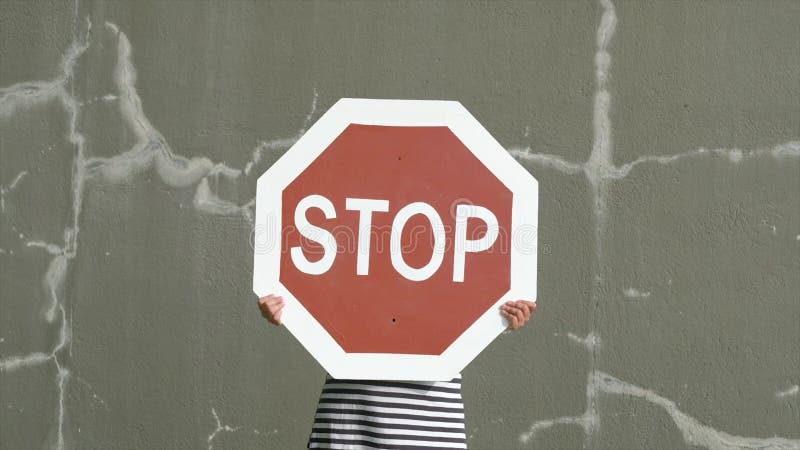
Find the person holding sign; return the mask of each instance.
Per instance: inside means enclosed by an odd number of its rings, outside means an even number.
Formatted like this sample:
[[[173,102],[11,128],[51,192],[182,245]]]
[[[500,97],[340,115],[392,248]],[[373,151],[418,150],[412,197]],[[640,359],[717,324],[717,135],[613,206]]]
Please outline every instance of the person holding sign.
[[[464,415],[464,407],[461,392],[461,378],[455,378],[447,382],[411,381],[386,381],[333,379],[328,375],[322,388],[307,448],[351,449],[356,448],[390,448],[405,447],[467,449]],[[508,320],[508,330],[517,330],[528,322],[536,308],[536,302],[519,300],[505,303],[501,308],[501,314]],[[258,306],[263,317],[273,325],[280,326],[284,303],[283,297],[271,294],[258,299]]]
[[[338,99],[258,180],[255,217],[253,289],[263,316],[276,326],[281,324],[296,337],[327,372],[308,443],[308,448],[467,448],[460,371],[505,329],[516,330],[527,323],[536,306],[536,299],[538,203],[538,182],[504,149],[464,106],[455,100]]]

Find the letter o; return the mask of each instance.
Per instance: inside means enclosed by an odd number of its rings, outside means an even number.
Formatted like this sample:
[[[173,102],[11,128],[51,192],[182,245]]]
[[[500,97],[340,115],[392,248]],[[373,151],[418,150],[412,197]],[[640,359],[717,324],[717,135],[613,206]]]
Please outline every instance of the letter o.
[[[414,202],[402,208],[393,219],[390,244],[392,265],[402,276],[412,281],[422,281],[431,277],[439,268],[443,261],[445,245],[445,231],[441,217],[431,205],[423,202]],[[416,214],[422,214],[428,219],[431,225],[434,237],[434,247],[430,261],[424,266],[420,268],[411,267],[405,261],[402,254],[401,239],[403,230],[408,220]]]

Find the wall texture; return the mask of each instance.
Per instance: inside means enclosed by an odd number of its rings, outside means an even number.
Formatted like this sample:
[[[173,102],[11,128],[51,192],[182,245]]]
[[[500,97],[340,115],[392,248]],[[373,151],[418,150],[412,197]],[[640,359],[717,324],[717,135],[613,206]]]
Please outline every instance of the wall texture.
[[[250,244],[255,180],[316,118],[340,97],[457,99],[540,180],[540,308],[529,327],[500,337],[463,372],[469,441],[473,449],[799,449],[800,441],[800,1],[679,1],[399,2],[0,2],[0,448],[55,448],[253,448],[292,449],[304,446],[324,373],[285,329],[269,327],[259,315],[251,292],[252,260]]]

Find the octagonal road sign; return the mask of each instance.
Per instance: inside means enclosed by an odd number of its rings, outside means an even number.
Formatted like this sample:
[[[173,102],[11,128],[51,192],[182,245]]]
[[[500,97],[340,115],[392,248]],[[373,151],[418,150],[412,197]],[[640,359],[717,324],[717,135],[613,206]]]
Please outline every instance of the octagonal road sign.
[[[507,326],[499,308],[507,300],[536,300],[538,184],[458,101],[342,99],[333,105],[257,182],[253,291],[260,297],[273,293],[284,297],[283,324],[333,377],[346,379],[451,380]]]

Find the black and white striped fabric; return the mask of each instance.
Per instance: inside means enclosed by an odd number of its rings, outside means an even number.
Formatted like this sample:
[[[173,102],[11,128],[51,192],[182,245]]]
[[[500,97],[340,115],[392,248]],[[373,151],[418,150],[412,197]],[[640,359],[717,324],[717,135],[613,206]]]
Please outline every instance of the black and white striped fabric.
[[[339,380],[328,377],[322,389],[311,434],[308,443],[308,448],[343,449],[453,449],[466,449],[465,419],[460,377],[446,382]]]

